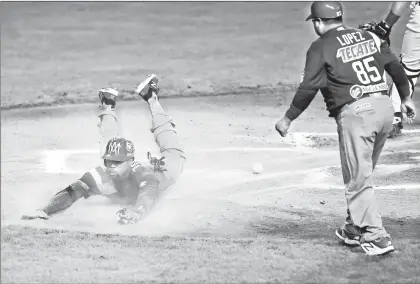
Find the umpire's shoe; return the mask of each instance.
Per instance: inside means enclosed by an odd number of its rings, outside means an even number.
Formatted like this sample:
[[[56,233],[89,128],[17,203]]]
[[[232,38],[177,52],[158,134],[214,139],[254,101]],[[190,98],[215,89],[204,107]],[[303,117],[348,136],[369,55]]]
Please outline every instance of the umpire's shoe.
[[[347,245],[351,246],[360,245],[360,241],[361,235],[360,230],[353,226],[347,224],[342,228],[337,229],[335,233],[337,237],[341,240]]]
[[[107,106],[111,106],[111,109],[115,109],[116,101],[118,96],[118,92],[116,89],[110,88],[103,88],[100,90],[98,95],[101,102],[103,108],[105,108]]]
[[[388,138],[393,138],[398,136],[401,135],[401,130],[403,129],[402,120],[402,113],[400,112],[398,112],[394,114],[393,126],[392,129],[388,135]]]
[[[159,91],[158,84],[158,79],[157,75],[153,74],[150,74],[144,81],[139,84],[135,91],[138,95],[139,95],[146,101],[148,101],[151,97],[156,96],[156,98]]]

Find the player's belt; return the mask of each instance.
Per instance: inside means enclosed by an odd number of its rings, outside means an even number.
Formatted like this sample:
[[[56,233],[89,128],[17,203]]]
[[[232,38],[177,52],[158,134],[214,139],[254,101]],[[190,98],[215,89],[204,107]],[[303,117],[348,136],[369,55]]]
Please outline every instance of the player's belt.
[[[371,97],[380,97],[384,95],[388,95],[386,91],[381,91],[383,92],[377,92],[364,94],[360,97],[356,99],[353,99],[347,103],[342,106],[350,105],[355,102],[361,99]],[[342,110],[342,107],[341,108]]]
[[[364,94],[359,99],[363,98],[372,97],[381,97],[382,95],[386,95],[388,94],[384,91],[382,92],[376,92],[372,93]]]
[[[333,117],[334,117],[339,114],[344,107],[347,106],[351,105],[351,104],[364,98],[373,97],[380,97],[384,95],[388,96],[388,93],[385,91],[380,91],[382,92],[377,92],[364,94],[360,97],[356,99],[353,99],[346,103],[332,110],[331,109],[330,116]]]

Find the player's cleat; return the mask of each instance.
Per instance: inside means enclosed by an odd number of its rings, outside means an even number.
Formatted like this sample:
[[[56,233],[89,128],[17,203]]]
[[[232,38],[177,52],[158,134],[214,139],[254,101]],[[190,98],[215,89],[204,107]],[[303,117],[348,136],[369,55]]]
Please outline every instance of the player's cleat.
[[[359,231],[355,228],[354,227],[345,225],[344,228],[338,228],[335,232],[336,236],[346,244],[351,246],[360,245],[360,241],[361,235]]]
[[[47,220],[45,219],[49,219],[49,218],[48,214],[44,212],[45,211],[38,209],[40,210],[33,211],[35,212],[30,212],[26,214],[23,214],[21,218],[24,220],[42,219]]]
[[[102,107],[111,106],[111,109],[115,109],[116,101],[118,96],[118,92],[116,89],[110,88],[103,88],[99,90],[99,94],[98,95],[102,105]]]
[[[150,74],[144,81],[139,84],[135,91],[138,94],[146,101],[148,101],[155,93],[156,97],[159,91],[158,84],[158,79],[157,75],[153,74]]]
[[[401,133],[402,128],[403,130],[402,119],[402,114],[399,112],[398,112],[394,114],[394,118],[393,122],[392,129],[388,135],[388,138],[393,138],[399,136]]]
[[[376,255],[381,255],[386,254],[395,250],[395,249],[391,242],[391,238],[389,236],[385,236],[380,238],[373,241],[365,241],[363,237],[361,238],[360,245],[367,255],[375,256]]]

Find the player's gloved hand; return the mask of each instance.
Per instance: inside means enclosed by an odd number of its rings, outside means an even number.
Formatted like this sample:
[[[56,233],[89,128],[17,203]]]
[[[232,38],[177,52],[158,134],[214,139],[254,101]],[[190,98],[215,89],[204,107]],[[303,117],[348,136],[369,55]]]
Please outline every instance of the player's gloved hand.
[[[117,222],[120,224],[134,224],[141,220],[145,214],[145,210],[141,207],[139,208],[123,208],[117,211],[116,214],[117,218]]]
[[[165,162],[164,161],[165,157],[162,157],[159,159],[155,157],[152,157],[150,152],[147,152],[147,157],[150,163],[153,167],[155,171],[167,171],[164,166],[165,166]]]
[[[46,220],[49,219],[49,215],[45,212],[42,210],[35,210],[35,211],[23,214],[21,217],[21,219],[25,220],[42,219]]]
[[[285,137],[287,134],[289,128],[291,124],[291,120],[286,116],[283,117],[283,118],[276,123],[275,128],[278,133],[283,137]]]
[[[401,101],[401,112],[404,114],[406,114],[406,122],[409,124],[413,123],[416,116],[416,109],[413,100],[409,97],[408,97]]]
[[[390,25],[385,22],[386,21],[382,21],[379,23],[374,22],[370,22],[360,25],[359,24],[359,29],[361,29],[374,33],[381,39],[385,41],[390,45],[390,40],[389,36],[390,36],[391,29]]]

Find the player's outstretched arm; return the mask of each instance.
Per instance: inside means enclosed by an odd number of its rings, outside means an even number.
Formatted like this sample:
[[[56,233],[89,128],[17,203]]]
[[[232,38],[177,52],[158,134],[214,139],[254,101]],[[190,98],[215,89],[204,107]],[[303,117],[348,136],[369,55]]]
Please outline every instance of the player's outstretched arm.
[[[136,203],[134,208],[141,214],[141,218],[145,218],[150,212],[156,204],[157,201],[159,200],[161,191],[159,189],[159,182],[155,176],[150,176],[150,178],[146,181],[144,186],[141,189],[137,198]]]
[[[92,195],[100,194],[96,187],[90,172],[86,172],[82,177],[54,195],[46,205],[42,208],[36,210],[27,214],[22,214],[22,219],[28,220],[35,219],[48,219],[52,215],[68,208],[75,202],[82,197],[87,198]]]
[[[42,209],[38,209],[33,212],[30,212],[22,215],[22,219],[26,220],[37,219],[49,219],[52,214],[62,211],[70,207],[77,200],[85,195],[83,191],[79,189],[71,187],[73,186],[69,186],[60,191],[52,197],[48,204],[43,207]]]

